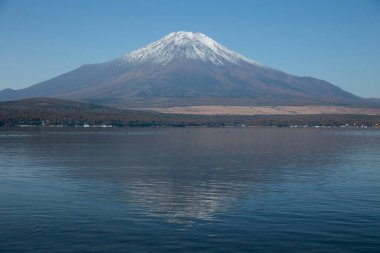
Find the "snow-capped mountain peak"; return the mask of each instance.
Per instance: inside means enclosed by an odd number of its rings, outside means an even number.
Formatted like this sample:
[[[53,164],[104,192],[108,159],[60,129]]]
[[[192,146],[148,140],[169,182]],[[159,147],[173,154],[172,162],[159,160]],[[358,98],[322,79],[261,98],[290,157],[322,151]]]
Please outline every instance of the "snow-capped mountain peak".
[[[6,90],[0,93],[0,100],[11,100],[32,97],[53,97],[87,101],[106,105],[135,108],[142,107],[146,108],[200,105],[339,105],[364,105],[366,101],[327,82],[309,77],[297,77],[256,63],[224,47],[202,33],[182,32],[174,32],[145,47],[113,60],[97,64],[87,64],[64,74],[21,90]],[[373,102],[368,101],[368,106]],[[379,106],[377,101],[374,105]]]
[[[262,65],[237,53],[232,51],[221,45],[209,37],[202,33],[196,32],[197,33],[191,32],[180,31],[171,33],[159,40],[150,44],[145,47],[135,51],[131,52],[123,57],[122,58],[125,62],[138,64],[141,63],[147,63],[165,65],[175,60],[188,59],[195,60],[199,60],[206,63],[212,63],[218,65],[223,65],[227,63],[231,63],[239,65],[245,63],[260,65]]]

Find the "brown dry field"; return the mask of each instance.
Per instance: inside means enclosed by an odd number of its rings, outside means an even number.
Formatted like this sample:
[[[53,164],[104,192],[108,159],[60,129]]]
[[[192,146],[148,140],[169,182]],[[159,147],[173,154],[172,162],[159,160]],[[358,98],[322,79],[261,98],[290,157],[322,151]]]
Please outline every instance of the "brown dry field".
[[[300,115],[333,114],[346,114],[369,115],[380,115],[380,109],[374,108],[356,108],[333,106],[218,106],[190,106],[182,107],[160,108],[144,108],[144,110],[148,110],[155,111],[163,113],[180,114],[207,115]]]

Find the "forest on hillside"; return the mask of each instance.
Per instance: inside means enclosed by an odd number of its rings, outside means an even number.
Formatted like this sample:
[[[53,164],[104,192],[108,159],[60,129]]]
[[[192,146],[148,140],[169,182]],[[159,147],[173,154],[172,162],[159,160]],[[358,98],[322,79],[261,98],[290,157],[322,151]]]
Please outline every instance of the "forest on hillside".
[[[173,114],[165,114],[153,112],[132,110],[125,110],[71,101],[54,99],[39,98],[37,99],[30,99],[0,103],[0,127],[35,126],[59,126],[70,127],[87,125],[92,126],[136,127],[185,127],[189,126],[224,127],[259,126],[293,127],[310,126],[358,127],[363,126],[372,127],[376,127],[380,125],[380,116],[370,115],[350,115],[344,114],[334,115],[330,114],[324,115],[257,115],[253,116],[235,115],[220,115],[216,116]]]

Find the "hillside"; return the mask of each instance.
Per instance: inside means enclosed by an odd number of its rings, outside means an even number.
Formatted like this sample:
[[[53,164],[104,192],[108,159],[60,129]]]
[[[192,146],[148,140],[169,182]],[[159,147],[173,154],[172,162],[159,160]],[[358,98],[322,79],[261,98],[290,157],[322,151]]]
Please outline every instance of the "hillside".
[[[380,115],[374,115],[331,114],[301,115],[253,115],[249,116],[245,115],[198,115],[168,114],[146,111],[128,110],[124,110],[73,101],[48,98],[34,98],[24,100],[5,102],[0,102],[0,127],[16,127],[21,125],[46,126],[64,126],[68,127],[79,126],[86,124],[93,126],[110,125],[118,127],[164,127],[168,126],[173,127],[198,126],[220,127],[225,126],[272,126],[287,127],[293,125],[324,126],[339,126],[348,124],[350,126],[375,126],[380,123]]]

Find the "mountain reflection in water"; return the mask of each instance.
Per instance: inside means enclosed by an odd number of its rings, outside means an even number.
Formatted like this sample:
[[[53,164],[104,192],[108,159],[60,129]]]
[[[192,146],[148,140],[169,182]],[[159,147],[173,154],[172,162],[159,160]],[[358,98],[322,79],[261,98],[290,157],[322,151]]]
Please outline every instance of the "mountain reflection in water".
[[[66,252],[100,251],[105,252],[166,252],[170,251],[203,252],[250,252],[258,250],[266,252],[361,252],[379,252],[380,202],[379,198],[380,130],[245,128],[185,128],[107,129],[103,130],[85,129],[46,129],[0,130],[0,137],[0,252],[51,252],[59,248]]]
[[[139,205],[153,214],[169,218],[173,221],[192,218],[203,219],[212,219],[213,213],[225,210],[239,198],[244,198],[244,194],[257,194],[270,188],[261,186],[289,181],[306,180],[323,180],[325,173],[329,173],[331,166],[324,166],[332,161],[337,164],[341,161],[340,153],[350,146],[343,146],[335,141],[335,132],[285,129],[281,130],[264,128],[259,130],[251,129],[185,129],[131,130],[95,132],[47,132],[41,135],[31,132],[22,147],[23,151],[32,160],[38,156],[39,173],[49,173],[49,176],[84,180],[104,180],[118,184],[125,188],[123,200]],[[36,143],[43,148],[36,149]],[[309,174],[315,174],[310,179]],[[50,170],[55,167],[60,169]]]

